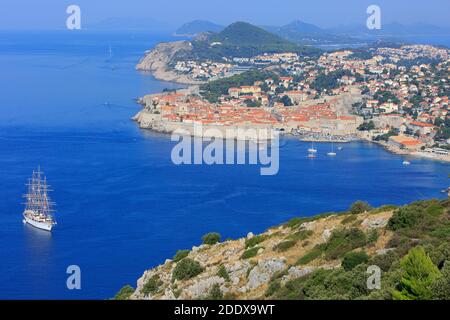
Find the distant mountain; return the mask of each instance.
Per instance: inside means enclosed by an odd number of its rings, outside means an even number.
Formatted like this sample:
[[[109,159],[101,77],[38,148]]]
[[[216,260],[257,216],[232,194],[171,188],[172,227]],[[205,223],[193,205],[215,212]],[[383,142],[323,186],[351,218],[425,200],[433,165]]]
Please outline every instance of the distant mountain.
[[[292,45],[289,41],[283,38],[258,27],[245,22],[235,22],[227,27],[219,33],[211,35],[210,40],[216,42],[222,42],[223,44],[243,46],[255,46],[278,45]]]
[[[378,40],[384,40],[396,42],[404,42],[408,39],[413,39],[414,37],[439,36],[450,36],[450,27],[441,27],[423,23],[418,23],[407,25],[396,23],[382,24],[381,30],[369,30],[365,24],[355,25],[346,25],[325,29],[312,24],[297,20],[286,25],[278,27],[272,26],[263,26],[264,29],[288,40],[299,44],[316,46],[337,45],[357,45],[366,42],[372,42]]]
[[[298,20],[296,20],[286,25],[273,29],[271,27],[274,33],[290,41],[302,44],[313,45],[324,45],[347,44],[351,44],[358,43],[360,40],[348,36],[344,36],[327,31],[313,24],[308,23]]]
[[[209,33],[202,36],[191,41],[191,50],[186,50],[178,52],[174,59],[179,60],[185,60],[190,59],[223,61],[224,58],[230,59],[234,57],[252,57],[264,53],[287,52],[295,52],[299,54],[317,54],[320,50],[293,43],[279,36],[269,32],[263,29],[245,22],[235,22],[217,33]]]
[[[280,32],[287,33],[293,33],[297,32],[302,33],[320,33],[324,31],[319,27],[315,25],[298,20],[296,20],[286,25],[280,27],[278,31]]]
[[[209,21],[201,20],[196,20],[184,24],[175,31],[176,36],[177,35],[190,36],[194,36],[200,34],[198,33],[211,32],[219,32],[224,29],[224,27],[220,25],[213,23]]]
[[[399,23],[390,23],[388,24],[382,24],[381,29],[377,30],[370,30],[364,25],[346,25],[328,29],[329,32],[358,36],[364,35],[375,36],[391,36],[396,37],[407,36],[434,35],[450,35],[450,27],[441,27],[423,23],[417,23],[408,25],[404,25]]]

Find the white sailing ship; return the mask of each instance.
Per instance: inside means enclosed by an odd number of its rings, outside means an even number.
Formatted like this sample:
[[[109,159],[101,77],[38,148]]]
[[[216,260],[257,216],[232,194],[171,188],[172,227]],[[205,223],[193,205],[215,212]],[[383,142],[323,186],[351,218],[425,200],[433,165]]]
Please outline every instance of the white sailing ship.
[[[53,216],[54,211],[52,208],[54,204],[48,195],[49,191],[51,191],[45,177],[38,167],[38,170],[33,172],[32,176],[27,183],[28,189],[28,193],[23,196],[26,198],[25,208],[23,215],[23,222],[31,225],[42,230],[51,231],[56,222]]]

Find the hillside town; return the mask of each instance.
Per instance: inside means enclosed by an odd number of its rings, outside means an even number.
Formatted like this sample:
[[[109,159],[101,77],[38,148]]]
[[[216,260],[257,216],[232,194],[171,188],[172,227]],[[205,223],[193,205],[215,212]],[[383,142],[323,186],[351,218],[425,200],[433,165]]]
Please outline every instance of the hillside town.
[[[186,61],[177,61],[174,67],[175,71],[180,73],[189,74],[189,76],[195,80],[202,81],[209,81],[216,80],[220,78],[231,76],[235,73],[233,64],[227,63],[222,63],[210,61],[204,62],[199,62],[191,60]]]
[[[450,60],[448,49],[425,45],[404,45],[406,46],[373,48],[362,50],[344,50],[324,53],[318,56],[300,56],[295,53],[264,54],[250,58],[234,58],[224,64],[210,61],[177,63],[176,67],[179,72],[206,75],[203,79],[219,79],[198,87],[172,92],[150,95],[140,99],[145,108],[135,118],[142,127],[167,132],[181,125],[187,127],[197,123],[218,128],[235,127],[258,127],[271,128],[287,134],[299,135],[303,140],[332,141],[350,141],[356,139],[363,139],[380,143],[393,152],[416,154],[444,160],[449,160],[450,138],[450,120],[448,116],[448,107]],[[240,67],[253,69],[221,80],[231,69]]]

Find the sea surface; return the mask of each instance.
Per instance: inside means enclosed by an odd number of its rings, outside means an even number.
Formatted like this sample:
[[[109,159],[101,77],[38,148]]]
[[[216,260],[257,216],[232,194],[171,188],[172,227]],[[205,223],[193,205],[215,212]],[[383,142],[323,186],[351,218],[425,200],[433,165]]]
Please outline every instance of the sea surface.
[[[0,299],[61,299],[109,299],[125,284],[134,285],[144,270],[162,263],[179,249],[185,249],[199,244],[202,234],[212,231],[220,232],[223,238],[244,236],[250,231],[257,233],[296,216],[312,215],[323,212],[345,210],[354,200],[363,199],[375,206],[386,204],[404,204],[417,199],[442,198],[441,190],[449,185],[449,164],[410,158],[411,166],[402,166],[404,157],[392,154],[375,145],[367,143],[346,143],[334,159],[325,156],[332,146],[328,144],[318,144],[318,158],[311,160],[306,157],[309,144],[292,139],[283,139],[280,154],[280,170],[276,176],[261,176],[258,165],[177,166],[171,163],[170,153],[174,145],[169,136],[141,130],[129,119],[141,108],[133,101],[137,97],[177,86],[155,80],[149,75],[136,72],[133,68],[143,52],[157,43],[172,38],[150,34],[69,32],[52,33],[0,33]],[[57,226],[52,233],[43,232],[22,223],[23,199],[27,178],[40,165],[53,189],[52,195],[57,204]],[[70,264],[81,267],[81,290],[68,290],[66,286],[67,268]]]

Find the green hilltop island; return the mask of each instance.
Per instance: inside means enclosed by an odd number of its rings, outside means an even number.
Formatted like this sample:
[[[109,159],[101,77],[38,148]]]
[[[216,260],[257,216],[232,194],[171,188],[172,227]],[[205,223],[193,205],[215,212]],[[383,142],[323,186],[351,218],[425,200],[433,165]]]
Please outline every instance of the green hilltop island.
[[[352,300],[356,299],[397,300],[450,300],[450,199],[442,200],[423,200],[399,207],[390,205],[374,208],[365,202],[357,201],[345,212],[323,214],[313,217],[294,218],[284,224],[273,227],[258,235],[250,233],[245,238],[222,241],[219,233],[208,233],[202,237],[203,243],[188,250],[180,250],[163,264],[146,271],[137,281],[136,288],[126,285],[117,294],[114,299],[194,299],[220,300],[225,299],[245,299]],[[372,281],[378,270],[379,281]]]

